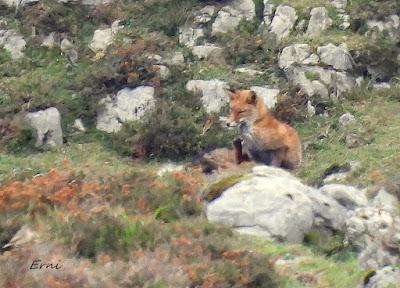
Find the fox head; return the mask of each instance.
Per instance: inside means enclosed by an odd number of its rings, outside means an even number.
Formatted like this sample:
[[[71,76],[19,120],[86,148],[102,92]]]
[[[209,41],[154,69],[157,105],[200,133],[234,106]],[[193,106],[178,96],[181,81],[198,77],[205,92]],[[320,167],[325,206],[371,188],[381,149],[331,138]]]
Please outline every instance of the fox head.
[[[231,126],[235,126],[240,123],[243,122],[250,125],[254,123],[258,119],[264,116],[267,112],[266,108],[263,101],[261,97],[257,96],[255,92],[251,90],[238,90],[234,91],[227,91],[230,99],[230,114],[226,123],[228,127]]]

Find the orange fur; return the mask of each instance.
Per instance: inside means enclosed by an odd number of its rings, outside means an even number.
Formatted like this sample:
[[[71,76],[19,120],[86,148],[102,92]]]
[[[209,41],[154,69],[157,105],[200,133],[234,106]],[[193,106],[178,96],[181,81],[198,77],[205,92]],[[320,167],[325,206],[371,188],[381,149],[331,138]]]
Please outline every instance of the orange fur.
[[[301,144],[295,129],[273,117],[268,111],[261,97],[257,96],[255,92],[250,90],[237,90],[239,91],[229,92],[230,100],[230,114],[226,125],[233,126],[239,124],[241,133],[241,146],[236,140],[234,145],[237,157],[236,158],[237,163],[242,162],[247,157],[255,161],[269,165],[291,169],[295,169],[300,165],[302,154]],[[243,154],[240,150],[243,150]]]

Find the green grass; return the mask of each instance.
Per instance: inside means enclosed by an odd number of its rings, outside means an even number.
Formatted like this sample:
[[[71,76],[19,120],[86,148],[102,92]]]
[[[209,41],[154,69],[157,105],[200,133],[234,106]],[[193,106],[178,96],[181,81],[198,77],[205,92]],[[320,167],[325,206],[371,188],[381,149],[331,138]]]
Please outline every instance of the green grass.
[[[359,96],[357,101],[343,100],[341,104],[337,104],[330,113],[330,117],[315,116],[310,121],[296,125],[303,143],[310,142],[309,149],[305,154],[305,160],[297,175],[312,184],[320,181],[324,171],[333,164],[342,164],[350,160],[357,160],[361,162],[361,167],[358,172],[345,182],[366,186],[383,180],[394,179],[397,175],[400,167],[399,163],[400,147],[397,140],[400,132],[400,119],[398,115],[400,104],[397,100],[390,100],[379,94],[385,94],[384,91]],[[365,138],[372,139],[372,143],[360,147],[349,149],[340,139],[349,131]],[[358,119],[355,124],[345,128],[338,128],[338,117],[346,111],[351,113]]]

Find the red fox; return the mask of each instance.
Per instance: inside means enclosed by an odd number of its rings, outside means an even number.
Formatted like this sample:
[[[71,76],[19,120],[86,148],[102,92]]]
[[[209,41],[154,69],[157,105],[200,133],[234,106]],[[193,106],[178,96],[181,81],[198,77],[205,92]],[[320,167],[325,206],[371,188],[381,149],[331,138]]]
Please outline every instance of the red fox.
[[[300,165],[302,154],[301,144],[295,129],[273,117],[268,111],[261,97],[257,96],[255,92],[250,90],[237,90],[235,91],[228,91],[230,102],[230,114],[226,124],[229,126],[234,126],[239,125],[241,138],[234,141],[236,161],[239,165],[242,161],[251,159],[265,164],[288,169],[295,169]]]

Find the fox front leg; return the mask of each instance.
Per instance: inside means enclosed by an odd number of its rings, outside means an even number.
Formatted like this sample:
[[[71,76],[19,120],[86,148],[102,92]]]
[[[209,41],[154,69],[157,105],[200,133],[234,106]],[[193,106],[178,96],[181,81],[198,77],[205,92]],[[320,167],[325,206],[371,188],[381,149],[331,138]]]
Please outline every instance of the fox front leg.
[[[235,154],[235,158],[236,164],[240,164],[244,161],[248,161],[249,159],[249,158],[246,153],[245,155],[243,152],[242,141],[242,139],[238,138],[234,140],[233,143]]]

